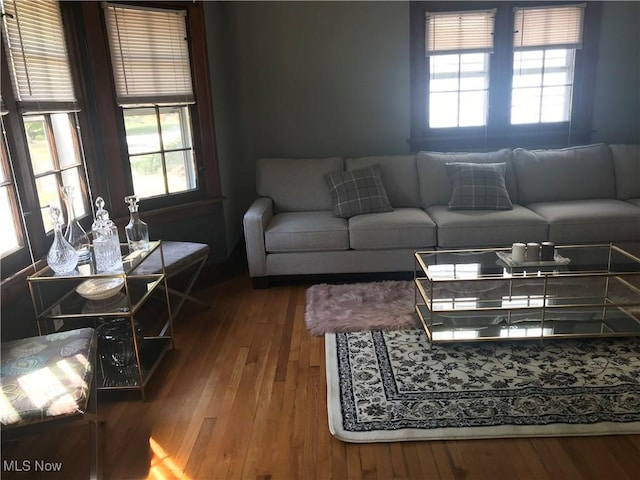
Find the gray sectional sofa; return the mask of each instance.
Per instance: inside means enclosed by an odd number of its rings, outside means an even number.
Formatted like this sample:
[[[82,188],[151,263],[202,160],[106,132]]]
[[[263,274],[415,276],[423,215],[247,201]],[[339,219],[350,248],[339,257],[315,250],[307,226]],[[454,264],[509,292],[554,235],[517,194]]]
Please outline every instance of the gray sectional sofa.
[[[550,150],[505,149],[487,153],[464,152],[460,153],[420,152],[416,154],[351,158],[291,159],[267,158],[258,160],[256,167],[257,197],[244,216],[244,230],[249,271],[255,286],[267,286],[269,277],[290,275],[412,271],[414,250],[510,246],[513,242],[552,241],[558,244],[574,244],[608,242],[640,242],[640,145],[612,145],[598,144]],[[452,195],[460,185],[453,183],[449,163],[504,165],[504,186],[512,207],[507,209],[451,209]],[[326,176],[340,172],[358,172],[379,164],[379,175],[392,210],[341,217],[335,215],[335,203]]]

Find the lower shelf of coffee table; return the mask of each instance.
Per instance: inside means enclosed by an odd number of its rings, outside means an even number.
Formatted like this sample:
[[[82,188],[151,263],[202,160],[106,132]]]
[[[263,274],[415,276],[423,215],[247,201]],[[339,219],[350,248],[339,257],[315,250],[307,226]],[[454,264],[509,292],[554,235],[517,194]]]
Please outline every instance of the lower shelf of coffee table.
[[[145,338],[139,352],[141,366],[142,378],[135,362],[123,367],[118,367],[110,363],[107,359],[100,356],[100,352],[98,352],[97,384],[99,390],[116,390],[133,389],[142,390],[162,359],[167,350],[172,347],[172,339],[169,337],[150,337]]]
[[[518,339],[627,336],[640,336],[640,316],[636,316],[622,308],[614,306],[569,309],[532,309],[466,310],[438,312],[434,316],[426,304],[416,304],[415,309],[430,342],[492,341],[510,339]]]

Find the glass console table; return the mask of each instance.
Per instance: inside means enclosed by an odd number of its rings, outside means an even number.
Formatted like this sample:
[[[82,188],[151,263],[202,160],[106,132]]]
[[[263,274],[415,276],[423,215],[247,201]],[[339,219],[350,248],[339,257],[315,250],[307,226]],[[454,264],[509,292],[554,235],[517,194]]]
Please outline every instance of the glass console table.
[[[69,274],[57,275],[47,266],[28,278],[28,282],[39,333],[41,335],[60,330],[89,326],[96,328],[98,335],[98,370],[97,374],[98,390],[139,390],[144,400],[146,385],[167,350],[174,347],[172,318],[168,292],[162,241],[153,241],[147,251],[129,252],[127,244],[121,244],[123,271],[106,274],[96,274],[93,261],[79,266]],[[144,267],[148,264],[155,265],[152,269]]]
[[[640,336],[640,259],[615,245],[557,246],[554,261],[515,265],[510,260],[510,249],[491,249],[424,251],[415,252],[415,309],[430,342],[453,342],[516,339],[615,336]]]

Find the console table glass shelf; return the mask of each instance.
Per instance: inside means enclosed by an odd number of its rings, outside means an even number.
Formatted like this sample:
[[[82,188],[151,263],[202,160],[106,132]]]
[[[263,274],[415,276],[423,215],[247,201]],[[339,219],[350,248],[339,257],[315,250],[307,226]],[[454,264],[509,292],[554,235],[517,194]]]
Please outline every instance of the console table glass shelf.
[[[148,250],[129,253],[127,244],[120,244],[123,263],[122,271],[97,275],[92,253],[90,262],[78,266],[75,271],[62,275],[55,274],[48,266],[27,278],[39,333],[44,334],[63,329],[76,328],[86,325],[97,328],[103,323],[123,318],[131,328],[134,361],[126,366],[115,366],[98,350],[98,389],[139,390],[144,400],[144,389],[166,351],[173,348],[173,326],[168,292],[162,241],[152,241]],[[108,281],[111,279],[122,287],[104,299],[88,300],[76,291],[83,282]],[[154,269],[147,266],[154,265]]]
[[[616,245],[581,245],[556,247],[558,262],[542,262],[538,264],[514,265],[503,260],[510,254],[510,249],[490,249],[423,251],[415,252],[415,309],[430,342],[449,342],[615,336],[640,336],[640,259]]]

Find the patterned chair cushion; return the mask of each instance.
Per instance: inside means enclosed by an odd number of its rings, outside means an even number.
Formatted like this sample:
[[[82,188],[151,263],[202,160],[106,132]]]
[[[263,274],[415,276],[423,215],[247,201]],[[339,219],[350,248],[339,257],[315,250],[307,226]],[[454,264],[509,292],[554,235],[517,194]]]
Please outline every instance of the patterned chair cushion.
[[[83,328],[74,330],[16,340],[2,343],[1,364],[1,374],[2,394],[0,398],[0,420],[4,428],[41,422],[70,415],[81,414],[86,411],[93,372],[92,360],[96,350],[96,341],[93,328]]]

